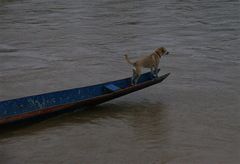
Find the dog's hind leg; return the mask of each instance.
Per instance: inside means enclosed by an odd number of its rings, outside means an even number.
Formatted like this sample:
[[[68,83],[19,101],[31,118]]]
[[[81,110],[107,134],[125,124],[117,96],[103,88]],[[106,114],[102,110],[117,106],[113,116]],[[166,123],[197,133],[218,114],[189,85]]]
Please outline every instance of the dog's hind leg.
[[[137,84],[139,79],[141,75],[141,67],[136,67],[136,77],[134,83]]]
[[[138,74],[136,78],[135,77],[135,82],[133,83],[137,84],[140,77]]]
[[[131,85],[134,85],[135,83],[136,77],[137,79],[137,74],[135,69],[132,69],[133,73],[131,80]]]
[[[140,77],[138,74],[136,74],[132,77],[131,82],[132,83],[130,84],[135,85],[137,84]]]

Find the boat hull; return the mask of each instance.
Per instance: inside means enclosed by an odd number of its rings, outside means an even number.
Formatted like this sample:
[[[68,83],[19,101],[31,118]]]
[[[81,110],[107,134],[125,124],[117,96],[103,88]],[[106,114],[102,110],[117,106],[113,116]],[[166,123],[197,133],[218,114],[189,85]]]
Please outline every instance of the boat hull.
[[[131,78],[129,78],[111,82],[100,84],[101,85],[90,86],[91,89],[88,89],[88,87],[72,89],[70,90],[56,92],[39,95],[33,96],[17,99],[0,102],[0,111],[3,110],[0,114],[0,126],[19,121],[23,120],[32,119],[39,117],[46,117],[48,116],[66,112],[70,112],[74,110],[81,109],[91,106],[97,105],[116,98],[123,96],[161,82],[169,75],[169,73],[159,77],[155,79],[152,77],[150,73],[145,73],[141,78],[139,83],[135,85],[130,85]],[[66,100],[63,98],[68,98],[69,95],[65,93],[71,93],[76,92],[80,93],[85,91],[85,95],[88,91],[90,95],[94,92],[98,93],[100,87],[101,93],[96,96],[87,96],[87,98],[80,99],[66,103]],[[55,100],[57,98],[52,98],[53,94],[55,96],[61,96],[59,99],[63,100],[65,103],[55,104],[53,106],[46,103],[46,99],[50,97],[52,101],[53,99],[58,102],[58,100]],[[121,86],[119,90],[113,91],[108,91],[101,88],[109,84]],[[23,111],[22,108],[29,105],[33,106],[33,102],[38,103],[38,106],[33,107],[29,107],[29,111],[26,109]],[[20,109],[11,109],[18,107]],[[71,95],[72,99],[76,99]],[[8,111],[7,107],[9,107],[9,114]],[[22,110],[23,112],[17,113]],[[73,96],[79,96],[78,94]],[[44,107],[45,103],[47,105]],[[44,101],[42,100],[44,97]],[[5,112],[4,114],[3,109]]]

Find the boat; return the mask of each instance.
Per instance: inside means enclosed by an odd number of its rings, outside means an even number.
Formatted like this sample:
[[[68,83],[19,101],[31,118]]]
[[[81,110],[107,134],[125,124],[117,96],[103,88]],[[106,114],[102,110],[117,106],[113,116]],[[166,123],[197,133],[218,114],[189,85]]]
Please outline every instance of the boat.
[[[152,76],[151,71],[146,73],[142,74],[137,84],[133,85],[131,83],[131,77],[114,81],[104,83],[85,87],[71,89],[53,92],[36,95],[19,98],[10,100],[0,101],[0,126],[18,122],[25,120],[35,119],[38,117],[46,116],[55,115],[62,113],[69,112],[76,110],[82,109],[100,104],[105,102],[128,94],[142,89],[161,82],[168,77],[170,73],[165,74],[156,78]]]

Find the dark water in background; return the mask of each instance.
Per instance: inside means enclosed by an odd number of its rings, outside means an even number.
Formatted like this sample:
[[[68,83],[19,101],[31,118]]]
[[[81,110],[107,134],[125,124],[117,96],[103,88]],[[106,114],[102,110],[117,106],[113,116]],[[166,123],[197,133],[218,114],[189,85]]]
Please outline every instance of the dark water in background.
[[[129,53],[130,58],[136,58],[150,52],[157,47],[164,46],[173,54],[161,59],[161,67],[162,73],[171,72],[171,76],[167,80],[160,84],[82,112],[78,112],[57,117],[23,128],[0,134],[0,163],[132,163],[240,163],[240,86],[240,52],[240,2],[236,0],[195,1],[191,0],[145,0],[137,1],[121,0],[117,1],[109,0],[76,1],[72,0],[23,0],[19,1],[9,0],[2,0],[0,6],[0,100],[8,99],[46,92],[84,86],[126,77],[131,75],[130,67],[123,58],[123,53]]]

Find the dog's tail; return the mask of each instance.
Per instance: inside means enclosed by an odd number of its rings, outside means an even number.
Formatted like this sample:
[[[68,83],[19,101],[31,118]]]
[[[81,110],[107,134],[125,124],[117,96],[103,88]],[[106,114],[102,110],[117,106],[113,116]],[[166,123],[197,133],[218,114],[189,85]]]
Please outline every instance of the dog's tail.
[[[134,65],[135,63],[130,61],[127,54],[124,55],[126,60],[130,65]]]

